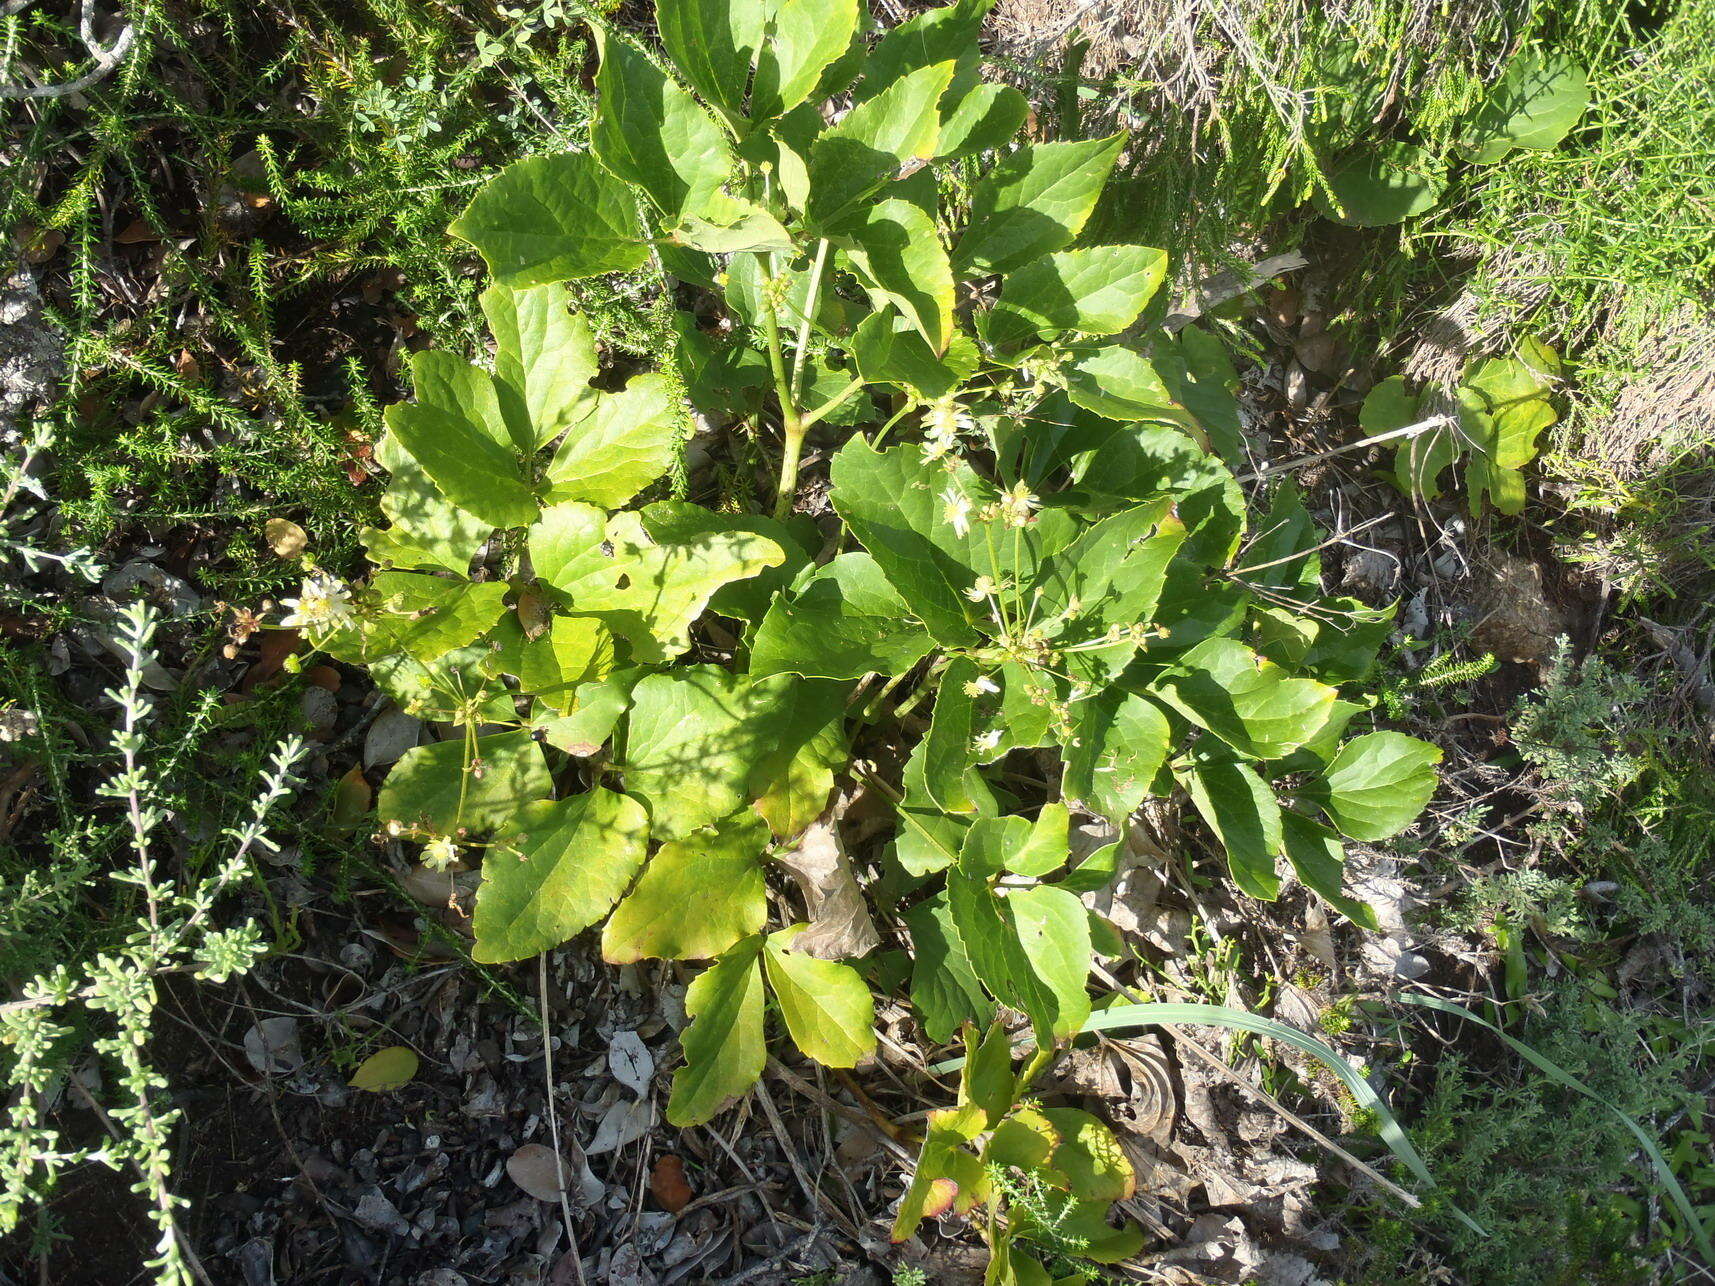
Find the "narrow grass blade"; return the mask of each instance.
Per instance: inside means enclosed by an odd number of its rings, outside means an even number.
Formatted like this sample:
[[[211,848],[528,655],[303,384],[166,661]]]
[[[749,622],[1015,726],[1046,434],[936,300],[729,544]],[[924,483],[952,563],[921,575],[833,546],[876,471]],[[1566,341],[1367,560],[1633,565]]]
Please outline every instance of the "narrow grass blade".
[[[1456,1004],[1438,998],[1414,994],[1403,994],[1397,998],[1408,1003],[1457,1016],[1479,1025],[1495,1035],[1521,1057],[1561,1085],[1583,1095],[1605,1108],[1623,1123],[1649,1158],[1659,1181],[1684,1220],[1705,1261],[1715,1261],[1715,1247],[1697,1212],[1656,1143],[1642,1127],[1623,1111],[1545,1057],[1483,1018]]]

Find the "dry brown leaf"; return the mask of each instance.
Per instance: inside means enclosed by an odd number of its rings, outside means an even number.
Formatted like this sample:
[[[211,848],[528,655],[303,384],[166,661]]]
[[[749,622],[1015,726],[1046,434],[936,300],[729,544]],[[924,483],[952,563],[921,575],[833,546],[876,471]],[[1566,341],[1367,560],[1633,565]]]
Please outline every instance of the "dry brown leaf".
[[[558,1202],[562,1192],[560,1160],[550,1147],[536,1143],[527,1143],[518,1148],[507,1161],[506,1168],[508,1175],[516,1185],[529,1195],[544,1202]]]
[[[650,1191],[657,1203],[665,1210],[677,1215],[692,1199],[694,1194],[686,1179],[684,1162],[678,1155],[667,1154],[657,1160],[652,1170],[650,1181]]]
[[[810,926],[793,940],[793,950],[826,959],[842,959],[865,955],[881,942],[832,815],[824,815],[803,831],[795,848],[778,859],[794,878],[805,900]]]
[[[310,683],[331,693],[337,693],[343,683],[343,678],[337,669],[326,664],[311,667],[303,672],[303,677]]]
[[[307,534],[301,526],[289,519],[276,516],[268,519],[265,524],[265,536],[272,551],[280,558],[293,558],[301,554],[307,544]]]

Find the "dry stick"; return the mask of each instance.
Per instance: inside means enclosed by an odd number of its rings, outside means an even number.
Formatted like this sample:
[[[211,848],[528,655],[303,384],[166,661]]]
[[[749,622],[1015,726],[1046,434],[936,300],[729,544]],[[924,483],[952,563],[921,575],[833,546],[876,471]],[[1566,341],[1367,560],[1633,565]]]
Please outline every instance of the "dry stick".
[[[1257,262],[1217,273],[1197,283],[1193,288],[1194,299],[1165,319],[1162,327],[1170,333],[1176,332],[1205,313],[1264,284],[1272,278],[1307,266],[1308,261],[1300,251],[1288,251]]]
[[[1329,537],[1310,549],[1296,552],[1262,563],[1233,569],[1226,574],[1235,577],[1305,558],[1323,549],[1346,540],[1351,536],[1396,516],[1392,510]]]
[[[1191,1037],[1176,1033],[1176,1040],[1208,1066],[1265,1103],[1284,1119],[1298,1128],[1311,1138],[1414,1209],[1422,1208],[1419,1199],[1346,1150],[1305,1120],[1289,1110],[1265,1090],[1250,1083],[1222,1061],[1205,1050]],[[1093,967],[1103,981],[1136,1003],[1145,1003],[1137,995],[1120,983],[1099,963]]]
[[[539,999],[543,1046],[543,1062],[547,1096],[547,1112],[555,1162],[560,1204],[570,1252],[578,1283],[584,1286],[585,1279],[567,1192],[568,1184],[561,1148],[551,1050],[551,1032],[549,1024],[547,952],[541,952],[538,957]]]
[[[1453,416],[1438,415],[1417,423],[1364,438],[1357,441],[1307,455],[1238,476],[1235,480],[1241,483],[1255,481],[1311,463],[1368,446],[1396,439],[1414,437],[1435,428],[1455,423]]]
[[[127,23],[110,46],[103,48],[95,40],[89,0],[84,0],[80,12],[80,36],[95,63],[89,72],[71,81],[56,85],[19,86],[0,84],[0,100],[15,99],[57,99],[81,92],[108,76],[122,61],[135,39],[136,28],[134,23]],[[20,12],[30,0],[10,0],[3,12],[8,16]]]

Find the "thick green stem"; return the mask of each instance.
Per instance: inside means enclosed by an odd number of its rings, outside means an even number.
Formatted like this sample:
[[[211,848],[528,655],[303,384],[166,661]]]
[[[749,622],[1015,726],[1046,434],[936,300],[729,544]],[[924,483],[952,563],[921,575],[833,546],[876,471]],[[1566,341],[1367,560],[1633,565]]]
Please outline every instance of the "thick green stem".
[[[790,515],[797,484],[797,476],[803,441],[807,428],[799,416],[784,361],[778,320],[776,315],[775,278],[770,274],[767,254],[759,253],[764,273],[765,286],[763,308],[764,332],[772,375],[781,410],[784,440],[774,516],[779,521]]]

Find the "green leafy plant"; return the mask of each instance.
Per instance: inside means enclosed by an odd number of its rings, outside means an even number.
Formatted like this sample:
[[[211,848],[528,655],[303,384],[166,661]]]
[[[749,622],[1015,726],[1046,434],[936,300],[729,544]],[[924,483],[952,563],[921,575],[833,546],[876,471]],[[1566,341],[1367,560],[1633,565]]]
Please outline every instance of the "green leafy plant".
[[[765,1066],[767,995],[797,1047],[828,1067],[852,1067],[875,1047],[869,986],[853,966],[795,947],[805,924],[768,925],[767,863],[821,818],[847,770],[895,806],[896,839],[881,861],[915,951],[910,995],[936,1041],[1007,1006],[1028,1016],[1041,1062],[1086,1026],[1094,935],[1112,933],[1079,900],[1113,873],[1117,844],[1072,862],[1074,816],[1121,824],[1145,799],[1184,791],[1248,895],[1278,897],[1283,863],[1343,913],[1373,926],[1370,909],[1341,892],[1343,837],[1377,841],[1408,827],[1435,788],[1436,748],[1393,732],[1346,733],[1374,701],[1341,693],[1370,672],[1391,613],[1321,594],[1318,530],[1290,484],[1254,526],[1228,464],[1242,452],[1231,364],[1211,333],[1158,328],[1166,256],[1145,246],[1079,243],[1125,138],[1012,145],[1027,111],[1017,91],[979,80],[980,0],[922,13],[869,46],[859,5],[671,0],[658,11],[665,59],[603,31],[590,151],[532,157],[503,170],[452,225],[489,263],[493,370],[429,350],[412,359],[415,400],[387,410],[385,527],[364,534],[376,571],[354,591],[313,568],[288,620],[334,656],[363,665],[405,709],[457,731],[400,759],[376,796],[379,821],[439,867],[484,850],[473,924],[479,961],[525,959],[600,923],[606,958],[712,960],[692,983],[668,1119],[701,1124],[748,1090]],[[678,311],[659,370],[603,371],[588,324],[567,312],[560,282],[653,264],[737,319],[725,338]],[[994,1089],[930,1129],[958,1168],[956,1205],[979,1203],[996,1136],[1048,1153],[1026,1176],[1103,1209],[1071,1176],[1087,1127],[1019,1103],[1032,1072],[1013,1078],[1006,1039],[992,1028]],[[766,515],[656,498],[677,462],[688,405],[779,441],[776,493]],[[825,525],[797,512],[806,440],[835,433]],[[1004,785],[999,762],[1013,751],[1045,752],[1055,771],[1021,796]],[[991,152],[964,205],[943,199],[938,171]],[[850,756],[858,734],[901,750],[899,777]],[[830,125],[820,105],[838,93],[853,105]],[[934,698],[920,738],[906,716]],[[1004,1259],[1012,1225],[989,1239]]]
[[[1457,154],[1472,165],[1496,165],[1518,149],[1547,152],[1556,148],[1587,110],[1589,99],[1584,70],[1566,57],[1526,48],[1514,56],[1506,69],[1456,127]],[[1351,151],[1335,163],[1323,166],[1313,199],[1324,216],[1351,226],[1365,227],[1395,224],[1424,213],[1442,202],[1447,186],[1447,159],[1428,147],[1396,141]],[[1331,95],[1345,110],[1334,109],[1332,124],[1355,132],[1354,106],[1367,101],[1382,101],[1393,93],[1392,81],[1354,63],[1331,74],[1334,82],[1356,82],[1366,93]]]
[[[1503,514],[1516,515],[1523,510],[1526,493],[1522,470],[1536,455],[1539,435],[1559,418],[1551,397],[1563,379],[1558,354],[1537,339],[1525,337],[1511,356],[1474,359],[1467,363],[1454,393],[1455,413],[1425,431],[1409,435],[1395,450],[1394,480],[1402,492],[1432,500],[1440,496],[1440,477],[1448,466],[1464,458],[1468,508],[1476,516],[1489,504]],[[1395,376],[1378,383],[1365,399],[1360,420],[1369,433],[1382,434],[1424,423],[1433,398],[1409,394],[1403,377]]]

